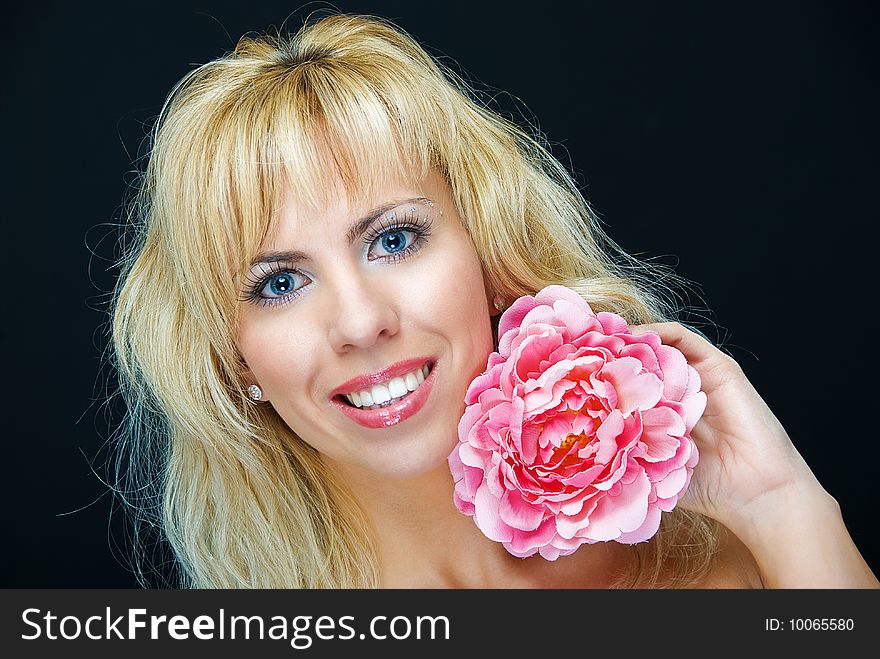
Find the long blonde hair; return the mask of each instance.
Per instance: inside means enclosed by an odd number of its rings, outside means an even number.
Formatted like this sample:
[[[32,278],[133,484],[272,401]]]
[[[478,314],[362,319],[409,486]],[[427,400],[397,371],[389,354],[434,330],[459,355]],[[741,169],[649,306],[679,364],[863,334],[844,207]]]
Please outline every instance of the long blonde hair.
[[[337,172],[351,198],[369,198],[388,178],[415,182],[433,168],[443,173],[482,262],[487,285],[510,300],[556,282],[577,290],[595,310],[614,311],[635,324],[675,318],[674,274],[626,255],[604,232],[567,170],[553,157],[541,139],[479,104],[472,88],[432,58],[406,33],[382,19],[336,14],[308,24],[291,37],[244,37],[232,52],[192,71],[173,88],[156,124],[149,163],[131,214],[135,239],[125,255],[113,307],[114,349],[128,416],[119,429],[119,493],[136,514],[137,541],[156,530],[172,547],[182,587],[376,587],[379,581],[370,527],[350,493],[269,406],[254,406],[244,395],[243,365],[235,344],[238,307],[236,280],[272,228],[283,186],[290,185],[299,202],[319,207],[335,192],[325,187],[327,169]],[[682,586],[706,575],[715,552],[718,528],[711,520],[678,509],[666,515],[655,539],[632,548],[635,569],[620,575],[620,586]]]

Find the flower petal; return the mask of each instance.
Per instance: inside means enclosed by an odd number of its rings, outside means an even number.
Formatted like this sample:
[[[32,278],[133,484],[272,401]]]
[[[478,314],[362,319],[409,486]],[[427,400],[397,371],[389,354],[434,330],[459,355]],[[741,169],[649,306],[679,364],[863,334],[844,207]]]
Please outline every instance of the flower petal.
[[[688,435],[704,413],[707,403],[707,397],[704,392],[700,391],[686,398],[681,402],[684,407],[686,416],[685,419],[686,432]]]
[[[644,370],[640,361],[632,357],[624,357],[606,364],[601,371],[601,378],[612,383],[617,394],[617,408],[627,415],[637,409],[644,410],[655,406],[659,401],[663,393],[663,382],[654,374]]]
[[[687,470],[684,466],[670,472],[664,479],[655,484],[657,497],[665,498],[669,498],[680,494],[684,488],[687,478]]]
[[[527,337],[516,349],[516,362],[515,369],[519,379],[525,382],[531,378],[536,379],[542,375],[541,363],[550,354],[563,344],[563,337],[554,328],[546,330],[539,334],[533,334]]]
[[[567,539],[573,538],[591,523],[590,517],[596,508],[601,496],[596,496],[582,501],[582,508],[578,513],[570,515],[562,514],[558,515],[556,519],[556,526],[560,536]]]
[[[505,546],[514,556],[523,557],[533,555],[537,549],[548,545],[556,534],[556,525],[553,517],[547,517],[535,531],[526,532],[513,529],[511,540]]]
[[[686,430],[684,421],[679,414],[669,407],[661,406],[641,412],[643,431],[641,440],[647,448],[647,453],[643,456],[645,461],[656,462],[668,459],[674,456]]]
[[[585,299],[573,290],[567,287],[559,285],[548,285],[536,294],[534,299],[538,304],[551,305],[558,300],[566,300],[572,304],[584,313],[592,315],[593,311]]]
[[[502,369],[501,364],[498,364],[475,378],[468,387],[465,398],[465,404],[468,405],[475,403],[480,395],[487,390],[493,389],[498,387]]]
[[[523,320],[530,310],[539,304],[532,296],[522,296],[514,301],[512,305],[506,309],[499,319],[498,330],[499,343],[498,352],[504,357],[510,356],[510,346],[514,338],[519,331]]]
[[[626,544],[634,544],[648,540],[656,534],[659,528],[661,517],[661,512],[659,508],[650,505],[644,521],[640,527],[630,532],[623,533],[615,539],[616,542]]]
[[[656,355],[663,373],[664,397],[674,401],[681,401],[685,393],[689,376],[688,371],[688,365],[683,354],[675,348],[665,345],[661,345],[656,350]]]
[[[510,542],[514,531],[501,520],[499,512],[500,501],[490,490],[485,481],[477,491],[474,503],[475,507],[474,520],[478,527],[489,539],[499,542]]]
[[[644,369],[661,377],[664,375],[656,353],[653,348],[644,343],[636,343],[624,346],[618,353],[618,357],[634,357],[640,361]]]
[[[643,525],[648,511],[648,496],[651,491],[651,484],[643,471],[632,483],[623,486],[619,495],[615,497],[605,496],[600,499],[595,509],[590,516],[589,524],[580,535],[595,540],[614,540],[624,532],[634,531]]]
[[[618,446],[617,437],[623,432],[625,425],[623,417],[619,410],[613,410],[604,420],[597,430],[596,435],[599,442],[599,450],[595,457],[595,462],[603,464],[607,464],[611,462],[618,451]]]
[[[544,506],[535,506],[524,501],[518,492],[507,490],[501,498],[499,511],[502,520],[512,528],[522,531],[535,531],[541,523],[544,517]]]
[[[599,312],[596,316],[602,325],[605,333],[610,335],[621,333],[629,334],[630,332],[627,321],[617,314],[609,312]]]

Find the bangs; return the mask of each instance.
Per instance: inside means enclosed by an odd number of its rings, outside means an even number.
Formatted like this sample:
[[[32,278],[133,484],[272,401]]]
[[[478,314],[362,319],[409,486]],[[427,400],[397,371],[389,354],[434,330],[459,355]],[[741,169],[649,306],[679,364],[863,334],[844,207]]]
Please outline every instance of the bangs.
[[[342,62],[323,61],[306,63],[266,81],[264,90],[247,89],[251,117],[248,129],[257,133],[259,139],[242,141],[256,150],[247,156],[249,161],[258,163],[259,181],[252,182],[262,190],[260,196],[269,207],[263,204],[251,221],[240,218],[245,235],[241,236],[246,257],[252,258],[274,226],[286,190],[290,192],[298,204],[317,212],[343,195],[353,206],[374,204],[391,184],[417,185],[433,167],[442,166],[436,136],[441,133],[437,110],[430,111],[430,94],[415,93],[394,76],[371,76]],[[254,193],[253,185],[242,186],[239,178],[234,188]],[[241,209],[252,204],[253,200],[239,199],[234,205]]]
[[[362,202],[375,197],[385,185],[392,181],[411,183],[425,177],[435,157],[432,136],[439,132],[430,115],[407,91],[398,88],[401,81],[372,79],[340,63],[332,62],[306,65],[286,81],[287,90],[278,97],[288,101],[279,108],[276,138],[287,183],[300,203],[319,209],[342,191],[349,200]],[[337,176],[344,188],[340,192],[327,184]]]
[[[190,74],[173,92],[157,132],[151,188],[162,193],[153,198],[157,230],[168,244],[182,285],[207,265],[220,280],[238,279],[275,230],[286,193],[301,207],[315,216],[334,202],[345,199],[351,207],[370,207],[380,202],[391,185],[403,185],[416,189],[433,168],[452,179],[457,165],[474,157],[473,144],[462,138],[467,132],[467,102],[437,68],[396,44],[375,45],[360,50],[307,44],[296,40],[282,47],[267,41],[243,41],[232,56],[204,65]],[[223,308],[226,316],[233,312],[234,300],[221,300],[219,293],[205,293],[214,308]]]

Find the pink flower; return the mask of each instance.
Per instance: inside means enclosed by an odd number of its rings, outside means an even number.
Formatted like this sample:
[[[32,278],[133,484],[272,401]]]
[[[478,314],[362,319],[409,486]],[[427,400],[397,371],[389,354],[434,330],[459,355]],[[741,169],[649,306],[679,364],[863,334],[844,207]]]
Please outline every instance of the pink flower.
[[[659,528],[661,511],[671,511],[687,488],[699,453],[689,434],[705,409],[706,396],[700,389],[700,376],[677,349],[662,344],[656,332],[632,336],[625,320],[612,312],[594,313],[583,298],[564,286],[548,286],[534,296],[521,297],[500,317],[498,351],[490,354],[486,371],[473,380],[466,393],[466,410],[458,426],[460,442],[448,458],[455,482],[455,504],[462,513],[472,516],[483,533],[519,558],[539,554],[549,561],[573,553],[581,544],[612,540],[629,544],[648,540]]]

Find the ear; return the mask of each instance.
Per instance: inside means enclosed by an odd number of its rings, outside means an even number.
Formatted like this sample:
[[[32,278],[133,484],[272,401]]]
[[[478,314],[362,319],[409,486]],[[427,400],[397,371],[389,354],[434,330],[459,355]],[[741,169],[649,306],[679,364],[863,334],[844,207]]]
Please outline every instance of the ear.
[[[250,370],[241,355],[239,353],[239,357],[241,365],[241,378],[245,395],[254,402],[264,403],[270,401],[266,391],[260,384],[258,380]],[[254,400],[250,394],[250,387],[255,385],[260,388],[261,394],[259,400]]]
[[[245,392],[249,400],[250,400],[254,403],[268,403],[270,401],[262,387],[260,387],[258,383],[253,382],[247,385]]]
[[[488,278],[484,270],[483,277],[485,294],[490,317],[498,316],[503,311],[504,305],[500,310],[496,305],[496,303],[504,304],[503,297],[495,292],[495,288],[488,279]]]
[[[487,303],[489,308],[490,316],[494,317],[502,313],[507,308],[508,304],[503,295],[499,293],[495,293],[489,297],[487,295]]]

